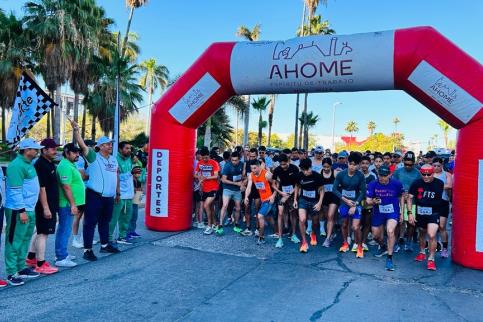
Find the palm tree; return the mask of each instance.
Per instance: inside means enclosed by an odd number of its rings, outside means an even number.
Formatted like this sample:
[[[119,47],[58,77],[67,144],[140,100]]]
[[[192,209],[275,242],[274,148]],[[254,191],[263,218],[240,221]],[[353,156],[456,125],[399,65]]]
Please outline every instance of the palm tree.
[[[359,130],[357,123],[354,121],[350,121],[346,124],[345,131],[348,132],[350,134],[349,151],[351,148],[352,138],[353,138],[352,134],[358,132]]]
[[[124,39],[122,43],[121,52],[121,57],[124,57],[126,51],[129,33],[130,33],[130,28],[134,12],[134,10],[143,6],[149,1],[147,0],[126,0],[126,7],[127,5],[130,9],[130,10],[127,27],[126,31],[124,35]]]
[[[451,129],[450,125],[443,120],[441,118],[438,122],[438,126],[439,126],[443,133],[444,140],[445,144],[445,148],[448,148],[448,136]]]
[[[238,28],[236,32],[236,35],[245,39],[249,41],[256,41],[259,39],[261,31],[261,24],[256,24],[251,31],[248,27],[243,25]],[[247,145],[248,143],[249,122],[250,102],[250,95],[247,95],[246,100],[248,108],[244,114],[244,124],[243,141],[243,145]]]
[[[267,125],[265,121],[263,121],[262,114],[262,112],[266,110],[267,106],[270,104],[270,100],[266,96],[262,96],[252,102],[252,106],[255,110],[259,111],[258,135],[258,146],[262,146],[262,129]]]
[[[267,142],[267,146],[270,146],[271,144],[271,136],[273,121],[273,116],[275,109],[275,104],[277,95],[273,94],[271,96],[270,104],[268,112],[268,131]]]
[[[394,127],[395,125],[395,130],[394,132],[397,136],[398,130],[398,124],[400,123],[400,119],[398,117],[394,117],[392,123],[393,121]]]
[[[304,132],[304,137],[309,137],[309,130],[315,126],[318,122],[320,120],[318,115],[314,115],[313,111],[310,111],[306,116],[303,112],[299,119],[301,123],[301,129],[304,128],[305,134]],[[307,122],[306,124],[304,123]]]
[[[368,130],[370,134],[371,137],[372,135],[373,137],[374,131],[376,128],[376,123],[373,121],[369,121],[369,122],[367,126]]]
[[[198,128],[198,146],[208,146],[215,145],[223,148],[229,145],[233,132],[233,128],[230,124],[229,118],[226,112],[226,105],[216,111],[214,115],[209,118],[205,123]],[[210,126],[209,129],[210,132],[208,141],[206,141],[207,137],[206,131],[208,130],[208,125]],[[203,141],[200,139],[203,138]]]
[[[146,129],[145,131],[148,136],[150,128],[150,118],[152,106],[152,97],[155,90],[159,87],[163,91],[167,87],[169,76],[169,71],[167,67],[163,65],[158,65],[155,59],[151,58],[142,62],[140,65],[140,69],[143,74],[140,79],[139,83],[144,90],[146,90],[149,96],[148,103],[148,110],[146,124]]]

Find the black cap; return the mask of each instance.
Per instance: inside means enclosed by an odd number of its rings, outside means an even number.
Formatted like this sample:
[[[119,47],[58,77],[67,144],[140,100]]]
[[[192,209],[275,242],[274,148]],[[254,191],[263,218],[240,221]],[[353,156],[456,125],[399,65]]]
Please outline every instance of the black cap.
[[[410,161],[415,162],[415,156],[414,152],[410,151],[407,151],[405,155],[404,156],[403,161]]]
[[[81,151],[80,148],[73,143],[69,143],[65,145],[64,144],[63,150],[65,153],[70,152],[79,152]]]

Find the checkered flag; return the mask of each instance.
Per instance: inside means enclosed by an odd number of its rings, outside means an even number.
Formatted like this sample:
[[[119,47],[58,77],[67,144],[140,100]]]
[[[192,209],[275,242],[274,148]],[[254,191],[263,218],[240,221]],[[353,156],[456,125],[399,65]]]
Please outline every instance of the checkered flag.
[[[8,144],[10,148],[15,147],[18,143],[25,135],[43,116],[49,112],[51,108],[57,105],[26,73],[23,73],[19,82],[15,100],[12,110],[12,115],[6,138]]]

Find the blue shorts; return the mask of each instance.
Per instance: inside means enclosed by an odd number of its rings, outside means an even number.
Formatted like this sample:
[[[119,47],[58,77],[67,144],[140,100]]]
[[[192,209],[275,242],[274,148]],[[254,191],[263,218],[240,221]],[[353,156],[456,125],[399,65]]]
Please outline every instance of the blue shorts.
[[[395,213],[379,213],[373,212],[371,222],[371,224],[373,227],[377,227],[383,225],[388,221],[386,220],[392,219],[396,221],[397,222],[399,222],[399,214]]]
[[[353,219],[361,219],[361,214],[362,210],[360,206],[357,206],[356,209],[355,213],[351,216],[349,216],[348,211],[349,213],[349,206],[342,202],[341,203],[339,207],[339,213],[341,218],[344,219],[348,217],[351,217]]]
[[[273,204],[271,203],[267,200],[267,201],[262,202],[260,208],[258,212],[258,214],[265,217],[266,216],[270,215]]]
[[[241,191],[235,191],[228,189],[223,189],[223,197],[227,197],[234,200],[235,201],[241,201],[242,198]]]
[[[317,203],[316,201],[311,201],[301,197],[298,201],[298,208],[301,209],[305,209],[307,214],[307,215],[316,216],[318,215],[318,212],[313,209],[314,207]]]

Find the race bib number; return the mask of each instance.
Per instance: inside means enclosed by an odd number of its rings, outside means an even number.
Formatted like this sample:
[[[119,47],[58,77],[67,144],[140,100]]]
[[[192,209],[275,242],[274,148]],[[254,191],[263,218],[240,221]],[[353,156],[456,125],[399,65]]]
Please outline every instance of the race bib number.
[[[316,192],[313,190],[311,191],[303,190],[303,193],[302,193],[304,197],[311,198],[313,198],[313,200],[316,196]]]
[[[327,192],[332,192],[333,190],[333,184],[327,184],[325,185],[324,186],[324,191]]]
[[[255,182],[255,185],[256,189],[261,190],[265,190],[265,184],[262,182]]]
[[[393,204],[389,204],[387,205],[379,205],[379,212],[385,214],[394,213],[394,208]]]
[[[241,181],[242,175],[235,175],[237,176],[233,176],[233,180],[231,181],[236,182]]]
[[[356,194],[354,190],[342,190],[342,196],[343,196],[347,198],[355,198]]]
[[[417,214],[422,215],[432,215],[432,207],[427,207],[417,206]]]
[[[208,177],[212,176],[211,171],[202,171],[202,176],[204,177]]]
[[[289,185],[290,186],[282,186],[282,191],[285,193],[290,194],[294,191],[293,186]]]

